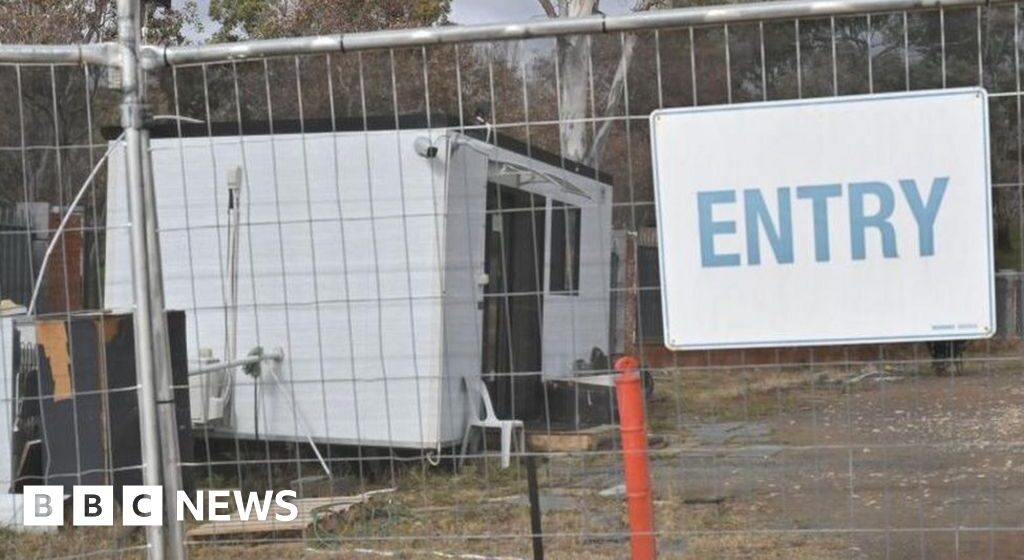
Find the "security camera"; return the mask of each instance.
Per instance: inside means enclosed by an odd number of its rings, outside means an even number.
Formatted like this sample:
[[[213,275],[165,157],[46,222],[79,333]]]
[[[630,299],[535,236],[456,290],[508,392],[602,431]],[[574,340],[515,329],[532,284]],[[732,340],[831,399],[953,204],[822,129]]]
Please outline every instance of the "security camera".
[[[429,138],[425,137],[418,137],[414,142],[414,149],[419,156],[430,159],[435,158],[438,152],[438,148],[432,144]]]

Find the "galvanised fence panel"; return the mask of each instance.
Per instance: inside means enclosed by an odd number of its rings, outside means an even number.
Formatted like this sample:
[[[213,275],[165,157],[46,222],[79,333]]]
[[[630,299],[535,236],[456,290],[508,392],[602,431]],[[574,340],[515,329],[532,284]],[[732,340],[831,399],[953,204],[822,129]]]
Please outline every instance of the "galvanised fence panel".
[[[622,17],[555,19],[521,27],[451,28],[191,47],[146,47],[147,153],[151,162],[169,336],[180,425],[180,468],[185,489],[295,490],[306,511],[300,523],[185,524],[185,551],[193,556],[529,558],[539,536],[548,558],[627,558],[630,539],[613,380],[615,357],[636,355],[643,373],[657,547],[663,558],[1014,558],[1022,544],[1022,281],[1021,6],[1015,2],[929,4],[880,2],[756,4]],[[668,352],[660,342],[658,263],[648,118],[653,109],[950,88],[979,85],[989,91],[998,331],[993,339],[963,342]],[[59,218],[42,227],[54,232],[93,165],[114,145],[61,238],[82,252],[54,252],[44,273],[34,264],[51,317],[94,317],[85,311],[134,309],[138,255],[132,252],[130,157],[122,136],[116,80],[103,67],[19,63],[0,66],[0,112],[1,201],[23,211],[40,202]],[[0,547],[14,557],[144,555],[144,535],[117,527],[28,535],[2,533]],[[16,368],[8,349],[4,401],[12,411],[26,408],[25,383],[55,390],[42,368]],[[484,393],[497,420],[517,422],[505,447],[497,430],[484,430]],[[541,531],[532,529],[527,462],[536,465]],[[29,325],[37,338],[50,332],[23,318],[0,329],[5,338]],[[118,443],[103,468],[117,473]],[[68,426],[71,442],[94,436]],[[47,275],[60,279],[62,290],[48,289]],[[111,349],[99,369],[112,373]]]

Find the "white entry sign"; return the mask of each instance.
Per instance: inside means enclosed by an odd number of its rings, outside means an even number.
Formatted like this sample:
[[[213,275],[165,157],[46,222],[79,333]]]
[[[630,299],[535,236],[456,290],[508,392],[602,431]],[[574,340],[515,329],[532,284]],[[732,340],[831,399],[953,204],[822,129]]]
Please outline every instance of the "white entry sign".
[[[665,344],[674,350],[891,342],[990,337],[995,331],[991,191],[989,167],[987,98],[984,89],[950,90],[661,110],[650,115],[658,222]]]

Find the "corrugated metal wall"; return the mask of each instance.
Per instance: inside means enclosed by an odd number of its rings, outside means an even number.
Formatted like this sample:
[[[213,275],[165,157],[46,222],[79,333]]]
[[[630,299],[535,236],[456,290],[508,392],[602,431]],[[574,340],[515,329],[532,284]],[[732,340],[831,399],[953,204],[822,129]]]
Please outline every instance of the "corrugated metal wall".
[[[31,248],[30,228],[24,216],[13,209],[0,207],[0,299],[8,299],[21,304],[27,304],[31,296],[34,275]]]

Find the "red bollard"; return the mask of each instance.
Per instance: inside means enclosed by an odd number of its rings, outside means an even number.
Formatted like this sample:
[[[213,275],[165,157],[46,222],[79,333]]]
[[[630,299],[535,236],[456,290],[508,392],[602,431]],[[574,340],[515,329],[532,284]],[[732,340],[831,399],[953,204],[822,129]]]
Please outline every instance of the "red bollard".
[[[630,527],[632,560],[653,560],[655,556],[655,540],[653,522],[653,511],[644,414],[644,395],[636,357],[625,356],[616,360],[615,369],[621,373],[616,379],[616,384],[626,488],[626,493]]]

